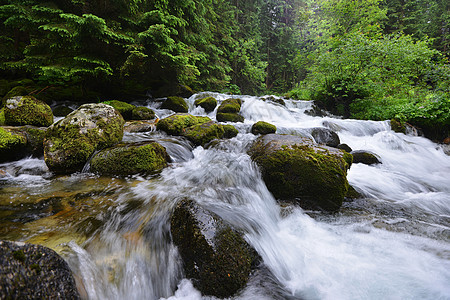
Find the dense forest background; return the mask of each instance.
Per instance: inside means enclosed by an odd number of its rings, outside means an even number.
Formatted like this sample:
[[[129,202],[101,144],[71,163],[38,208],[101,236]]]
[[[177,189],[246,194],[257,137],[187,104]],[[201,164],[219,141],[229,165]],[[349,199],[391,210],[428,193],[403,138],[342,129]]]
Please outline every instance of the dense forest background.
[[[331,112],[348,117],[379,120],[394,118],[403,122],[408,121],[440,138],[448,136],[450,117],[450,69],[448,60],[450,55],[450,2],[446,0],[165,0],[0,0],[0,94],[4,99],[13,95],[27,93],[39,95],[47,101],[123,99],[142,98],[148,93],[155,97],[182,94],[190,89],[249,94],[275,93],[306,100],[315,100]]]

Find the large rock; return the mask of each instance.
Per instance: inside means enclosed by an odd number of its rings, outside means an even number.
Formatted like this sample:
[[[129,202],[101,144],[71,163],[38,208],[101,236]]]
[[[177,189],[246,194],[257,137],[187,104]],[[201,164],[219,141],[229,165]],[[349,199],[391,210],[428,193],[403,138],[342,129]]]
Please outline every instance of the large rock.
[[[156,116],[155,112],[151,109],[147,107],[140,106],[134,108],[131,113],[131,119],[134,120],[150,120],[155,118]]]
[[[336,132],[335,132],[330,129],[322,127],[316,127],[311,129],[311,134],[316,142],[320,144],[324,144],[331,147],[336,147],[340,144],[340,140],[339,137]]]
[[[84,104],[65,118],[49,127],[44,143],[44,158],[46,163],[50,170],[56,173],[70,173],[82,170],[83,167],[95,150],[100,150],[113,145],[121,141],[123,136],[123,130],[124,120],[120,113],[112,107],[108,105],[99,103],[100,104]]]
[[[181,97],[174,96],[170,96],[162,103],[161,108],[164,109],[169,109],[175,112],[182,113],[187,113],[188,111],[188,106],[185,100]]]
[[[239,115],[242,103],[242,100],[238,99],[225,99],[218,108],[217,111],[216,117],[217,121],[222,122],[243,122],[244,120],[243,116]]]
[[[350,152],[350,153],[353,157],[353,163],[362,163],[368,165],[379,164],[382,162],[381,161],[375,153],[369,151],[363,150],[355,150]]]
[[[236,136],[238,132],[232,125],[227,125],[217,124],[207,117],[201,117],[184,114],[176,114],[161,120],[157,123],[157,128],[166,132],[171,135],[182,136],[186,138],[197,146],[204,145],[215,139],[228,138]]]
[[[50,249],[43,246],[5,241],[0,241],[0,299],[80,299],[72,273],[67,264],[57,253]]]
[[[27,152],[26,150],[27,146],[27,140],[26,135],[22,132],[14,130],[10,128],[6,128],[0,127],[0,163],[13,160],[22,158]]]
[[[277,129],[275,125],[262,121],[257,121],[259,122],[254,123],[251,128],[251,132],[256,135],[261,134],[268,134],[275,133]]]
[[[31,96],[17,96],[7,100],[4,110],[5,118],[5,125],[32,125],[36,126],[45,127],[50,126],[53,122],[53,114],[50,106],[43,102]]]
[[[194,105],[202,107],[206,112],[210,112],[214,110],[217,105],[217,100],[213,97],[205,97],[207,98],[203,98],[195,100]]]
[[[167,162],[171,160],[165,148],[156,142],[147,142],[145,143],[122,143],[100,151],[91,159],[91,171],[97,173],[108,175],[128,175],[140,173],[150,174],[155,173],[167,166]]]
[[[183,265],[186,276],[192,280],[194,285],[203,294],[223,298],[232,296],[246,285],[253,267],[257,262],[259,258],[255,250],[251,248],[241,235],[216,215],[204,209],[192,201],[184,200],[177,205],[171,220],[171,232],[174,244],[176,245],[183,260]]]
[[[320,208],[330,211],[334,211],[340,208],[348,189],[347,172],[352,162],[352,156],[341,150],[325,146],[319,146],[310,139],[298,136],[269,134],[258,138],[252,146],[249,153],[254,161],[260,166],[264,180],[268,188],[277,199],[297,201],[303,208]]]

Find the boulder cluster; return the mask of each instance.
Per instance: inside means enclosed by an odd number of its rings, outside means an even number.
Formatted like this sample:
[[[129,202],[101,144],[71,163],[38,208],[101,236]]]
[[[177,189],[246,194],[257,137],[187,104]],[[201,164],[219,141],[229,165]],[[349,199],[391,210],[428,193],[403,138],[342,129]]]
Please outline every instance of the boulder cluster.
[[[165,147],[156,141],[136,142],[123,142],[124,132],[158,131],[185,139],[195,146],[214,147],[213,141],[232,138],[238,135],[238,131],[230,122],[244,122],[244,117],[240,113],[243,100],[232,98],[223,101],[219,104],[214,97],[206,97],[195,100],[194,105],[203,108],[208,115],[216,111],[216,121],[206,116],[188,115],[189,105],[182,97],[167,97],[159,107],[175,113],[159,120],[154,111],[146,107],[139,107],[116,100],[84,104],[75,109],[58,107],[59,120],[54,123],[54,114],[47,104],[31,96],[18,96],[7,100],[0,114],[0,137],[0,163],[18,159],[28,155],[43,156],[48,169],[55,174],[68,174],[85,170],[88,165],[90,172],[110,176],[125,176],[135,174],[154,175],[172,163]],[[377,164],[381,161],[375,154],[365,151],[354,151],[347,145],[341,144],[336,133],[326,128],[310,128],[308,137],[278,134],[276,126],[262,121],[253,124],[249,132],[258,136],[247,152],[259,167],[267,187],[276,199],[284,202],[289,201],[304,208],[334,212],[338,210],[346,198],[358,193],[348,185],[347,172],[353,163]],[[183,199],[174,209],[170,223],[173,243],[178,247],[186,275],[203,294],[223,298],[233,296],[246,285],[252,273],[261,261],[257,253],[245,240],[241,232],[191,199]],[[31,289],[40,288],[42,297],[52,298],[51,290],[71,298],[79,297],[69,270],[62,259],[48,249],[33,245],[24,245],[0,241],[0,249],[3,259],[1,263],[2,267],[11,269],[12,278],[1,278],[2,289],[9,295],[26,297]],[[36,274],[47,275],[48,271],[54,275],[49,282],[37,278]],[[38,252],[55,263],[42,262]]]

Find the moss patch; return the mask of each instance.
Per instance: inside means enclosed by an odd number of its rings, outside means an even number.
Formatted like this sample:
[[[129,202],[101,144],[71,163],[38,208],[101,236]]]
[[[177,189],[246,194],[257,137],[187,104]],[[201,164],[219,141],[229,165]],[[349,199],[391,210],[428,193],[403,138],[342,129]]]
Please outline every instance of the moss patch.
[[[13,160],[20,157],[20,155],[26,151],[27,140],[25,135],[17,132],[10,131],[0,127],[0,162],[4,162],[6,161]]]
[[[217,100],[213,97],[205,97],[207,98],[203,98],[195,100],[194,105],[202,107],[206,112],[210,112],[214,110],[217,105]]]
[[[238,99],[227,99],[222,102],[217,111],[219,113],[239,113],[242,104],[242,100]]]
[[[226,124],[228,125],[223,125],[224,133],[224,138],[232,138],[237,136],[239,132],[238,131],[238,130],[232,125]]]
[[[216,124],[212,121],[206,123],[194,125],[186,129],[183,134],[186,138],[198,146],[200,145],[204,145],[209,142],[215,139],[219,139],[224,137],[224,130],[222,125]]]
[[[46,103],[42,102],[31,96],[18,96],[7,100],[4,110],[5,116],[5,123],[9,125],[28,125],[41,126],[45,127],[50,126],[53,122],[53,114],[51,108]]]
[[[263,121],[259,121],[252,125],[251,132],[256,135],[259,134],[266,134],[275,133],[277,128],[276,127],[276,126],[269,123]]]
[[[187,114],[177,114],[170,116],[161,120],[157,124],[157,129],[165,132],[171,135],[182,135],[184,130],[185,129],[194,125],[206,123],[211,121],[211,119],[207,117],[200,117],[194,116]]]
[[[91,161],[91,170],[94,172],[107,175],[127,175],[141,173],[154,173],[159,171],[163,168],[167,166],[167,163],[170,159],[165,148],[156,142],[151,143],[129,144],[118,144],[112,148],[104,149],[94,156]]]
[[[132,110],[131,115],[131,120],[148,120],[153,119],[156,117],[155,112],[151,109],[147,107],[136,107]]]
[[[132,112],[135,107],[134,105],[122,101],[116,100],[112,100],[108,101],[101,102],[103,103],[111,106],[118,110],[125,120],[130,120],[132,116]]]
[[[0,126],[4,126],[5,124],[5,118],[4,109],[2,109],[4,108],[0,109]]]
[[[222,122],[242,122],[244,121],[244,117],[236,113],[217,113],[216,116],[217,121]]]
[[[164,101],[161,107],[163,109],[169,109],[175,112],[182,113],[187,113],[188,111],[188,106],[186,102],[182,97],[174,96],[170,96]]]

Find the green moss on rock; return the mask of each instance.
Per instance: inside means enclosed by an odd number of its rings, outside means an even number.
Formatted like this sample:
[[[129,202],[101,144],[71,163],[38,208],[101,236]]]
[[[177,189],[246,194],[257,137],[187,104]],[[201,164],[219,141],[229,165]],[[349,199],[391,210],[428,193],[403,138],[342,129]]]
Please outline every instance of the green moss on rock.
[[[123,131],[124,119],[117,111],[110,106],[105,104],[86,104],[81,106],[75,111],[49,128],[44,141],[44,158],[47,165],[51,171],[58,173],[70,173],[80,171],[94,151],[99,150],[113,145],[121,141],[123,136]]]
[[[259,121],[252,125],[251,132],[256,135],[259,134],[266,134],[275,133],[277,129],[276,126],[269,123],[263,121]]]
[[[187,113],[188,111],[188,106],[186,102],[182,97],[174,96],[170,96],[162,103],[161,108],[164,109],[169,109],[175,112],[182,113]]]
[[[91,161],[91,171],[106,175],[128,175],[140,173],[151,174],[159,171],[167,166],[167,162],[171,160],[165,148],[156,142],[152,142],[150,143],[141,143],[119,144],[111,148],[108,148],[101,151],[94,156]]]
[[[13,160],[19,158],[26,152],[27,142],[26,136],[22,133],[16,131],[10,130],[0,127],[0,163],[3,162]]]
[[[139,106],[141,107],[136,107],[132,110],[131,115],[131,120],[150,120],[155,118],[156,116],[155,112],[151,109],[147,107],[145,107]]]
[[[223,125],[224,133],[224,138],[232,138],[237,136],[239,132],[238,131],[233,125],[225,124],[227,125]]]
[[[348,190],[347,171],[351,164],[352,156],[344,151],[324,146],[315,145],[310,139],[300,137],[269,134],[259,138],[252,147],[249,152],[252,158],[261,168],[264,180],[268,188],[276,198],[283,200],[291,200],[298,201],[300,205],[306,208],[317,207],[331,211],[339,209]]]
[[[184,129],[198,124],[202,124],[211,121],[211,119],[207,117],[200,117],[187,114],[175,114],[161,120],[157,124],[157,129],[164,131],[169,134],[178,136],[183,134]]]
[[[5,118],[4,109],[2,109],[4,108],[0,109],[0,126],[4,126],[5,124]]]
[[[216,215],[204,209],[193,201],[183,200],[176,207],[171,219],[171,233],[174,243],[178,248],[183,261],[184,270],[187,277],[193,279],[193,284],[203,294],[223,298],[230,297],[246,286],[252,270],[259,258],[256,252],[246,242],[239,233],[225,223]]]
[[[218,108],[217,112],[220,113],[239,113],[242,104],[242,100],[238,99],[226,99],[228,100],[224,100]]]
[[[390,121],[391,129],[396,132],[401,133],[406,133],[406,129],[405,122],[401,122],[400,120],[396,119],[391,119]]]
[[[216,116],[217,121],[222,122],[242,122],[244,121],[244,117],[236,113],[217,113]]]
[[[8,125],[29,125],[40,126],[44,127],[49,126],[53,123],[53,114],[51,108],[46,103],[42,102],[31,96],[17,96],[7,100],[4,110],[5,116],[5,123]]]
[[[183,132],[183,136],[198,146],[200,145],[204,145],[209,142],[215,139],[219,139],[224,137],[224,132],[223,125],[217,124],[212,121],[209,122],[195,125],[188,128]]]
[[[131,120],[132,118],[132,112],[136,107],[133,105],[122,101],[116,100],[112,100],[108,101],[101,102],[103,103],[111,106],[118,110],[125,120]]]
[[[202,107],[206,112],[210,112],[214,110],[217,105],[217,100],[213,97],[205,97],[207,98],[203,98],[195,100],[194,105]]]

